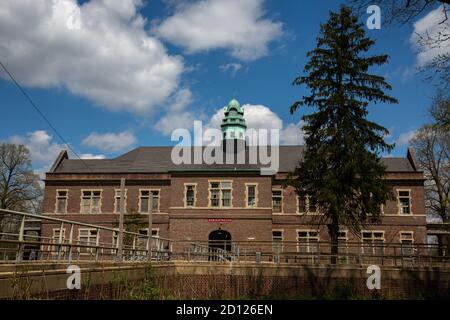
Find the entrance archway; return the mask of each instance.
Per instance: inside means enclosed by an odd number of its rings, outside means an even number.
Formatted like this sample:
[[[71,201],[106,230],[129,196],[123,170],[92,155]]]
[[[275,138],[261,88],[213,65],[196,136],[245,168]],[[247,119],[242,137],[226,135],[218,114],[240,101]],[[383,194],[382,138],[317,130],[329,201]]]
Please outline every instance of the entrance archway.
[[[215,248],[222,249],[227,251],[231,251],[231,242],[232,238],[230,233],[224,230],[220,229],[213,231],[209,234],[209,248]]]

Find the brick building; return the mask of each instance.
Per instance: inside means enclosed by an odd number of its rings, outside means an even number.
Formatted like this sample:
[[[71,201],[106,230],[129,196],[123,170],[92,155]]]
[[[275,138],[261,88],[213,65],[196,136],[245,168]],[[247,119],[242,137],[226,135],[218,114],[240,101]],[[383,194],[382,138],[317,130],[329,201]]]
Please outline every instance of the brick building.
[[[226,239],[233,242],[272,241],[286,241],[310,243],[329,240],[327,226],[323,222],[321,210],[315,206],[313,197],[299,197],[294,189],[284,183],[288,173],[292,171],[301,157],[303,146],[279,146],[279,171],[271,175],[262,175],[258,164],[249,164],[247,160],[242,164],[174,164],[171,158],[172,147],[139,147],[114,159],[96,160],[82,160],[69,159],[67,152],[62,151],[47,175],[45,180],[44,215],[117,228],[119,216],[120,178],[126,178],[125,209],[127,213],[135,212],[148,217],[151,202],[153,219],[152,233],[157,236],[177,240],[200,241],[207,243],[213,239]],[[380,224],[364,225],[360,235],[355,235],[345,229],[341,230],[340,241],[362,241],[368,243],[426,243],[426,223],[424,199],[423,172],[419,172],[410,149],[405,158],[385,158],[381,160],[387,167],[387,179],[392,184],[396,198],[382,206],[383,219]],[[222,128],[224,138],[237,139],[245,123],[240,105],[234,99],[228,106]],[[44,236],[56,237],[59,229],[45,224],[42,231]],[[87,238],[94,236],[95,230],[74,230],[74,237]],[[230,127],[238,128],[234,133]],[[102,239],[105,243],[111,239]],[[146,233],[145,227],[141,232]]]

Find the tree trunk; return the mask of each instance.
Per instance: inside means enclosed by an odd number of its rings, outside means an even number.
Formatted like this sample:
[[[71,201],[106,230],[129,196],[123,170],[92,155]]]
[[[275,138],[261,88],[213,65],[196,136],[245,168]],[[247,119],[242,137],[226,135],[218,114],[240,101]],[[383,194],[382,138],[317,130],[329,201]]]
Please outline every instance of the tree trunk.
[[[330,238],[330,246],[331,264],[337,264],[338,253],[338,242],[339,228],[339,224],[337,220],[332,218],[332,220],[331,224],[328,224],[328,230]]]

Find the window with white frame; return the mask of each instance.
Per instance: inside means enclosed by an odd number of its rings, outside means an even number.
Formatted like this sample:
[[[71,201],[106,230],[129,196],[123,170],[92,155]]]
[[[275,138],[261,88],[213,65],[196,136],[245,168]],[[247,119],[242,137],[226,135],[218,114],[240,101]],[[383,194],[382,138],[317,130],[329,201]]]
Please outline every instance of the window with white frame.
[[[67,213],[68,195],[68,191],[66,190],[57,190],[56,205],[56,213]]]
[[[282,190],[272,190],[272,207],[273,213],[281,213],[283,209],[282,204]]]
[[[314,196],[309,195],[307,198],[308,202],[308,207],[307,212],[310,213],[317,213],[318,208],[317,205],[317,198]]]
[[[257,197],[256,199],[257,193],[257,185],[255,184],[247,184],[246,187],[247,203],[247,207],[255,207],[257,204]]]
[[[83,190],[82,193],[81,209],[81,213],[86,214],[91,214],[100,213],[101,211],[101,198],[102,192],[99,190]]]
[[[413,244],[414,240],[413,236],[413,232],[406,231],[402,231],[401,233],[400,231],[400,241],[401,245],[402,255],[412,255],[413,253]]]
[[[54,244],[63,244],[65,241],[65,232],[66,232],[65,228],[62,229],[62,233],[61,231],[61,228],[55,228],[53,229],[52,242]],[[58,249],[59,251],[59,247],[57,246],[51,246],[51,250],[54,254]],[[63,246],[60,250],[65,251],[65,249]]]
[[[143,237],[139,237],[138,240],[137,247],[142,250],[146,250],[147,248],[147,242],[148,228],[144,228],[146,229],[140,229],[138,233]],[[152,228],[152,237],[159,237],[159,229],[157,228]],[[155,245],[154,240],[152,240],[152,248]]]
[[[408,190],[399,190],[398,193],[398,198],[400,214],[410,214],[411,212],[411,200],[410,191]]]
[[[79,229],[78,244],[86,246],[96,246],[97,244],[97,239],[98,233],[97,229]],[[95,248],[84,248],[80,247],[80,252],[91,253],[95,252]]]
[[[347,244],[347,239],[348,241],[347,235],[347,231],[339,231],[338,236],[338,240],[339,246],[346,246]]]
[[[303,253],[314,253],[318,252],[319,244],[319,231],[301,230],[297,232],[297,238],[298,246],[297,248],[298,252]]]
[[[210,206],[213,207],[231,207],[232,182],[224,181],[226,182],[210,182],[210,189],[209,187],[210,195]]]
[[[362,234],[362,242],[363,244],[362,249],[364,254],[382,255],[384,252],[384,232],[382,231],[363,231]]]
[[[118,231],[114,231],[112,235],[112,247],[117,248],[116,249],[112,249],[111,251],[112,253],[116,253],[116,250],[118,249],[118,240],[119,234],[119,232]]]
[[[120,213],[120,207],[121,195],[121,191],[120,189],[116,189],[115,192],[114,213]],[[127,190],[125,190],[124,195],[124,211],[126,211],[126,204]]]
[[[315,197],[302,192],[302,193],[297,196],[297,212],[301,214],[307,213],[308,214],[313,214],[317,213],[318,208],[317,205],[317,198]]]
[[[187,207],[194,207],[196,202],[196,185],[185,185],[185,203]]]
[[[305,194],[303,193],[297,196],[297,212],[301,214],[303,214],[307,212],[307,198]]]
[[[149,213],[150,205],[150,200],[152,200],[152,212],[159,212],[159,208],[160,194],[159,190],[141,190],[140,193],[140,212],[143,213]]]
[[[283,239],[283,231],[281,230],[273,230],[272,233],[272,242],[273,252],[277,253],[283,251],[282,245]]]

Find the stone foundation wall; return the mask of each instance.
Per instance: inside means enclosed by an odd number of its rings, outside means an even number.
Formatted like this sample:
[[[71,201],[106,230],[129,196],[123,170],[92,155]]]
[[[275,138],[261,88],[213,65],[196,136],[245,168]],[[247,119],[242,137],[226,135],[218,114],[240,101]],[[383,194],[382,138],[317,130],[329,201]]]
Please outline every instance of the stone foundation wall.
[[[113,265],[87,264],[81,267],[82,290],[66,290],[66,281],[69,275],[65,271],[66,265],[46,265],[45,269],[34,266],[15,266],[15,270],[9,270],[4,266],[0,266],[0,299],[30,299],[34,298],[47,299],[312,299],[450,299],[450,270],[441,268],[409,269],[381,268],[381,290],[369,290],[366,285],[368,274],[365,266],[345,267],[317,266],[312,267],[302,266],[264,264],[242,264],[237,265],[201,263],[191,264],[177,262],[156,265],[149,267],[144,264]]]

